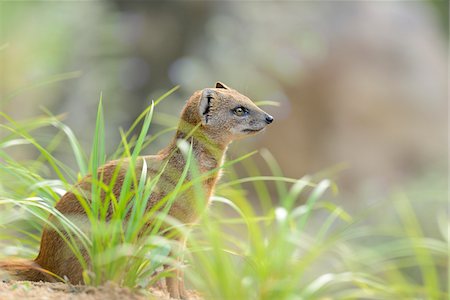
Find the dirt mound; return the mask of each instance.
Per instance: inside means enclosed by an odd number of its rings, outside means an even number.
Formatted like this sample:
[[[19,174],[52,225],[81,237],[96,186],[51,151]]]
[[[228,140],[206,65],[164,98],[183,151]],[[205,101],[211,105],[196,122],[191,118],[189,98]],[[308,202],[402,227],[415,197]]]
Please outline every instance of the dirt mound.
[[[61,283],[35,282],[22,281],[12,281],[8,282],[0,282],[0,300],[30,299],[63,300],[67,299],[74,300],[102,300],[106,299],[111,300],[142,300],[146,299],[167,300],[171,299],[166,291],[160,288],[153,288],[146,290],[133,291],[129,289],[120,287],[112,283],[108,283],[102,286],[96,287],[77,285],[72,285]],[[188,291],[189,299],[198,300],[202,299],[195,291]]]

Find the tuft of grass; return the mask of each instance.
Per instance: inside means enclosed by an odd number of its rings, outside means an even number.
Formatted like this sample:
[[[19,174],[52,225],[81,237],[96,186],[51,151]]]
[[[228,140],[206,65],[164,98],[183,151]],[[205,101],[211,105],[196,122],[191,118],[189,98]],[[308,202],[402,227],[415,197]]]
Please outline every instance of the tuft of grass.
[[[147,287],[170,274],[160,268],[164,264],[185,268],[188,282],[208,299],[441,299],[448,297],[448,284],[444,279],[447,273],[448,244],[448,219],[444,213],[427,220],[438,233],[431,236],[424,230],[422,216],[405,194],[398,192],[386,203],[382,202],[369,208],[364,214],[352,215],[332,201],[338,191],[335,182],[315,176],[296,179],[286,177],[272,155],[264,149],[258,154],[267,166],[257,163],[255,151],[225,162],[226,176],[217,187],[210,208],[193,227],[184,226],[166,215],[179,194],[191,189],[197,195],[199,207],[205,207],[201,182],[208,174],[200,174],[189,143],[180,141],[178,145],[186,157],[186,165],[175,188],[153,210],[145,211],[147,201],[162,174],[149,178],[145,164],[138,172],[134,172],[138,156],[154,141],[175,128],[167,128],[152,136],[147,135],[153,119],[155,106],[176,89],[176,87],[151,104],[136,120],[126,132],[121,131],[121,143],[115,151],[105,149],[105,123],[101,98],[99,104],[91,149],[88,154],[82,149],[75,133],[57,117],[48,112],[46,116],[18,122],[0,111],[0,256],[33,257],[37,253],[42,227],[46,226],[58,232],[85,269],[83,276],[86,284],[97,285],[110,281],[132,288]],[[78,219],[63,215],[53,207],[59,199],[74,183],[91,173],[91,191],[79,195],[79,200],[86,213],[86,219]],[[125,176],[119,198],[110,191],[117,179],[117,173],[109,184],[105,184],[96,169],[111,159],[125,159],[131,165]],[[179,250],[168,234],[173,228],[187,239],[188,249],[176,255],[185,256],[188,267],[179,264],[168,255]],[[54,156],[54,152],[62,143],[68,144],[77,165],[75,171]],[[35,151],[37,157],[29,162],[15,158],[15,150],[19,148]],[[53,139],[42,141],[37,133],[41,129],[53,130]],[[236,165],[249,174],[243,177],[237,176]],[[386,209],[392,211],[393,220],[385,219]],[[111,217],[106,214],[110,207],[114,208]],[[131,135],[140,126],[137,136]],[[187,176],[194,179],[185,184]],[[166,233],[165,237],[160,236],[162,229]],[[173,226],[166,229],[164,222]],[[266,175],[262,169],[270,170]]]
[[[116,182],[118,169],[110,183],[106,185],[97,169],[109,159],[105,147],[105,123],[101,98],[99,104],[91,151],[88,159],[73,131],[54,116],[47,112],[49,116],[17,123],[4,113],[0,115],[6,122],[0,126],[7,133],[0,139],[0,170],[1,182],[10,184],[0,185],[0,204],[2,210],[14,216],[1,223],[0,242],[5,245],[16,245],[3,253],[32,257],[38,248],[42,227],[46,226],[60,235],[81,264],[84,270],[83,277],[87,284],[98,285],[111,280],[125,286],[136,287],[144,283],[148,285],[153,282],[149,279],[162,264],[170,250],[170,243],[163,238],[156,235],[157,231],[148,232],[145,220],[155,219],[158,211],[145,212],[146,203],[159,178],[147,178],[145,163],[140,173],[134,172],[138,157],[151,138],[147,136],[153,114],[154,106],[173,92],[176,87],[155,101],[140,115],[127,132],[121,131],[122,142],[114,153],[115,158],[126,160],[130,166],[123,181],[120,197],[116,198],[111,190]],[[79,179],[90,174],[91,189],[88,194],[79,192],[78,199],[86,214],[83,218],[63,215],[53,207],[61,196]],[[77,163],[78,170],[72,170],[53,155],[52,150],[57,149],[61,134],[67,139]],[[38,159],[31,163],[18,161],[11,154],[10,148],[24,146],[33,146],[39,153]],[[45,145],[33,137],[33,131],[51,126],[58,130],[56,137]],[[42,171],[43,164],[49,166],[52,173],[58,179],[46,180]],[[143,123],[137,137],[132,137],[131,133],[139,123]],[[112,206],[112,215],[106,214]],[[176,198],[177,193],[173,193],[172,198]]]
[[[417,212],[413,208],[410,200],[402,193],[394,194],[386,206],[384,201],[371,207],[366,215],[352,216],[342,208],[323,198],[333,197],[333,183],[326,179],[313,184],[308,178],[293,180],[284,178],[274,159],[267,153],[263,155],[275,176],[261,176],[257,165],[251,165],[249,177],[228,181],[218,187],[217,195],[226,194],[229,185],[253,183],[261,202],[262,211],[258,214],[245,196],[233,194],[231,200],[221,196],[214,196],[210,214],[205,215],[194,231],[190,241],[192,267],[188,277],[196,287],[204,293],[206,299],[446,299],[448,295],[448,286],[444,279],[447,273],[448,248],[446,235],[431,237],[423,233]],[[385,209],[392,209],[397,222],[381,219],[376,226],[370,225],[369,218],[379,214],[385,218]],[[271,206],[266,203],[269,190],[275,191],[274,201]],[[275,186],[268,186],[274,180]],[[446,215],[441,215],[441,223]],[[232,211],[225,209],[231,207]]]

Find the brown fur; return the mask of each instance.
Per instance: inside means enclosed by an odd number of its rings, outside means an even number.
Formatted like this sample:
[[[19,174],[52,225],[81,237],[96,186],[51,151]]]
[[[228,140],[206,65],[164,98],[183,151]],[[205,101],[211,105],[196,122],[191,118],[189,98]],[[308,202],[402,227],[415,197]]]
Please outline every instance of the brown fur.
[[[218,82],[215,87],[195,92],[187,102],[182,112],[176,135],[170,144],[156,155],[139,157],[136,167],[136,172],[140,173],[145,159],[147,165],[148,177],[156,175],[164,164],[168,164],[148,202],[147,209],[151,209],[159,200],[172,191],[185,166],[185,159],[177,144],[178,139],[184,139],[192,145],[193,153],[201,173],[205,173],[219,168],[223,163],[226,150],[231,141],[262,130],[273,118],[261,110],[249,99],[236,91]],[[0,268],[5,270],[13,277],[23,280],[37,281],[42,280],[46,281],[53,280],[52,277],[38,270],[45,269],[61,277],[67,277],[71,283],[83,283],[82,268],[74,255],[57,232],[45,227],[42,236],[40,251],[35,261],[22,261],[11,263],[0,263]],[[188,190],[179,195],[169,210],[169,214],[183,224],[187,224],[195,222],[202,210],[206,207],[220,174],[217,170],[203,181],[205,199],[203,207],[198,207],[198,199],[195,199],[193,191]],[[66,216],[81,218],[85,217],[85,212],[75,194],[77,192],[88,192],[91,188],[91,176],[87,176],[75,185],[74,189],[66,193],[57,204],[56,208]],[[112,191],[115,196],[119,196],[129,162],[125,160],[112,161],[99,168],[98,173],[106,184],[110,182],[114,173],[118,168],[119,172]],[[166,280],[168,291],[173,298],[185,298],[186,294],[184,289],[182,275],[180,270],[175,270],[174,275]],[[243,116],[237,116],[233,110],[241,105],[248,112]],[[84,253],[86,261],[88,254]]]

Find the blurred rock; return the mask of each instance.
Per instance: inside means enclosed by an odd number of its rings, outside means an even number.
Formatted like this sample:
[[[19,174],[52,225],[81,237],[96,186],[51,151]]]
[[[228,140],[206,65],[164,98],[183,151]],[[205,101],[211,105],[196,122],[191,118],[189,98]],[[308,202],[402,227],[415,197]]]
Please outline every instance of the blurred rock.
[[[342,163],[347,164],[348,169],[337,176],[341,189],[353,195],[356,190],[369,192],[374,197],[384,195],[387,190],[408,179],[418,177],[430,169],[445,169],[447,142],[447,67],[446,42],[432,6],[422,2],[364,2],[315,3],[304,2],[260,3],[233,3],[220,10],[209,23],[212,31],[198,47],[206,51],[200,62],[208,64],[196,70],[196,78],[205,69],[204,80],[212,73],[225,82],[257,99],[274,100],[265,98],[269,95],[280,95],[282,107],[271,110],[276,120],[263,138],[258,139],[260,146],[267,147],[279,161],[287,175],[297,177],[318,172]],[[199,60],[199,56],[193,53],[192,60]],[[189,85],[188,79],[184,78],[181,83]]]

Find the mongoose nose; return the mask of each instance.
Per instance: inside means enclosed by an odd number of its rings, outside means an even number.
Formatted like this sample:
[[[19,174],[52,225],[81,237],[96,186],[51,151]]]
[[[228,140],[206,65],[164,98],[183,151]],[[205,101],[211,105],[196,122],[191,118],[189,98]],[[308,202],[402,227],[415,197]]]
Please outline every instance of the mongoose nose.
[[[269,115],[266,115],[266,116],[265,120],[267,124],[269,124],[273,122],[273,117]]]

